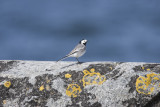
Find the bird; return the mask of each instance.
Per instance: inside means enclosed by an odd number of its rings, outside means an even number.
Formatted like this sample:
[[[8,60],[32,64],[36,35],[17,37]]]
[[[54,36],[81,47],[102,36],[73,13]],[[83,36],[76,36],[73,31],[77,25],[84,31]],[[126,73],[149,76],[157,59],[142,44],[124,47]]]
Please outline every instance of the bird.
[[[81,39],[83,40],[79,41],[78,45],[76,46],[75,47],[71,52],[56,62],[61,61],[69,57],[75,57],[79,64],[81,62],[77,59],[80,57],[84,55],[86,51],[86,47],[87,41],[86,39]]]

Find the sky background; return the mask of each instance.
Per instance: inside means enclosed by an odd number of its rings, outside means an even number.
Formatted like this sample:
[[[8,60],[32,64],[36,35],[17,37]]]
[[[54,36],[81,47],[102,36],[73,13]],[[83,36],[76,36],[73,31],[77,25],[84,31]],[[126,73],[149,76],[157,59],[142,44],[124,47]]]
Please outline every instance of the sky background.
[[[87,47],[87,53],[82,57],[78,59],[83,62],[96,61],[118,61],[122,62],[126,61],[131,62],[160,62],[160,1],[158,0],[150,1],[152,0],[131,0],[133,1],[125,0],[46,0],[28,0],[24,1],[20,0],[0,0],[0,60],[33,60],[54,61],[59,59],[69,53],[80,40],[84,38],[88,40]],[[64,61],[77,61],[73,58],[69,58]]]

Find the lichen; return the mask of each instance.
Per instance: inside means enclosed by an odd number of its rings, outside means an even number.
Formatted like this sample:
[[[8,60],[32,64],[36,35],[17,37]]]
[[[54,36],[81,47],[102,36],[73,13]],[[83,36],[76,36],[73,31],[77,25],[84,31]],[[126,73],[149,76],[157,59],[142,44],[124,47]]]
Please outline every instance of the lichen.
[[[84,88],[86,85],[92,85],[96,84],[101,85],[105,80],[106,82],[106,77],[105,76],[100,74],[99,72],[95,72],[95,69],[93,68],[89,70],[91,71],[90,72],[87,70],[85,70],[83,71],[84,75],[82,79],[83,84]]]
[[[4,84],[5,87],[9,88],[11,86],[11,82],[10,81],[6,81]]]
[[[44,89],[44,85],[42,85],[39,89],[39,91],[43,91]]]
[[[66,75],[65,73],[65,78],[69,78],[73,75],[67,73]]]
[[[158,87],[159,89],[160,83],[160,74],[150,73],[151,74],[147,74],[146,77],[146,78],[142,76],[139,76],[136,81],[136,89],[138,93],[141,93],[147,95],[152,94],[153,91]]]
[[[66,89],[66,94],[71,97],[72,96],[73,97],[77,97],[82,90],[81,89],[79,85],[75,84],[69,84],[67,90]]]

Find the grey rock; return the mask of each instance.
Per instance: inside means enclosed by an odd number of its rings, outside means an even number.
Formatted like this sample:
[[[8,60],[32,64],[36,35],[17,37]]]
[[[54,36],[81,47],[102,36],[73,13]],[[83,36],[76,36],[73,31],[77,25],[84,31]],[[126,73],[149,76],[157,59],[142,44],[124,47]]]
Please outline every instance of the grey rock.
[[[150,63],[122,62],[87,62],[79,64],[75,62],[63,62],[41,61],[5,61],[1,60],[0,63],[0,107],[36,107],[98,107],[156,107],[160,106],[160,64]]]

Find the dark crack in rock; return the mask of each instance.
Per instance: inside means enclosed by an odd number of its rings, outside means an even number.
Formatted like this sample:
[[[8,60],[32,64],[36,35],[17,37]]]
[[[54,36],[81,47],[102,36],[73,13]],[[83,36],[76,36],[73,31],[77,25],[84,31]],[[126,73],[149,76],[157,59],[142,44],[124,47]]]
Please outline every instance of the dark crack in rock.
[[[71,105],[67,105],[67,107],[71,107],[69,106],[74,107],[76,104],[76,106],[85,107],[92,107],[94,104],[90,105],[92,104],[88,101],[91,100],[92,100],[96,98],[96,96],[90,93],[87,93],[86,91],[82,91],[84,92],[81,92],[80,96],[79,96],[75,98],[71,97],[72,104]],[[95,104],[95,105],[96,105],[97,104]]]
[[[132,98],[128,100],[122,102],[125,107],[140,107],[140,105],[135,102],[137,102],[135,98]]]
[[[114,70],[112,75],[110,76],[114,78],[111,78],[115,80],[118,78],[124,73],[124,71],[120,73],[119,74],[119,69],[115,69],[117,70]]]
[[[96,102],[89,107],[102,107],[101,103],[97,102]]]
[[[144,107],[160,107],[160,93],[159,93],[151,99]]]
[[[18,61],[7,61],[3,62],[5,61],[0,61],[0,72],[5,71],[10,69],[17,64]]]
[[[148,71],[153,71],[159,73],[160,73],[160,67],[159,67],[156,69],[155,69],[157,66],[160,66],[160,64],[144,64],[142,65],[136,66],[132,69],[136,72],[139,71],[143,72]]]
[[[131,78],[131,82],[130,80],[129,84],[125,85],[130,87],[129,92],[130,93],[134,93],[132,92],[136,91],[136,85],[135,87],[136,81],[136,79],[140,76],[137,75],[132,77]]]
[[[149,100],[150,96],[143,94],[141,94],[137,93],[136,96],[137,101],[136,99],[137,102],[135,103],[140,105],[140,107],[146,106],[144,105],[148,104],[146,103],[149,102]]]

